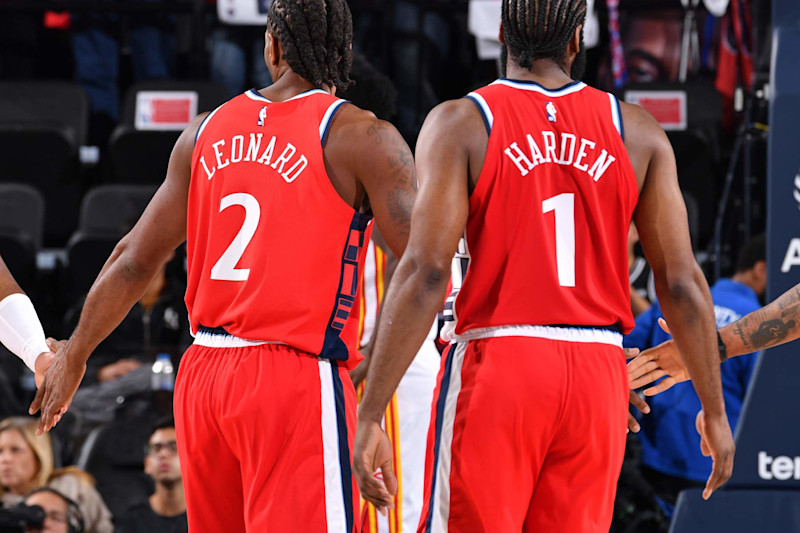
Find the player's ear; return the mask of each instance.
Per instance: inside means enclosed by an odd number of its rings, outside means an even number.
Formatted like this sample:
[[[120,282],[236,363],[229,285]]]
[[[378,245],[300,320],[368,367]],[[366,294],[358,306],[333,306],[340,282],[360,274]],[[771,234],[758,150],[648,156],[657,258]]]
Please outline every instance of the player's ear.
[[[265,41],[265,60],[268,66],[277,67],[282,56],[282,47],[279,40],[275,38],[271,32],[267,29]]]
[[[568,56],[573,57],[577,55],[580,51],[582,42],[581,36],[582,36],[583,25],[578,25],[576,28],[572,38],[571,39],[568,46]]]
[[[502,22],[501,20],[499,31],[498,39],[501,44],[505,44],[504,31]]]

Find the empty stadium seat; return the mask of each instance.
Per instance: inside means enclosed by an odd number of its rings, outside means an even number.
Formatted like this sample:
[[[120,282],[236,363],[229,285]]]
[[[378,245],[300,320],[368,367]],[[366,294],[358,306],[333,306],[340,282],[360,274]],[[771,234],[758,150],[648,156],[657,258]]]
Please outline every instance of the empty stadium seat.
[[[115,233],[105,234],[88,234],[81,232],[76,232],[67,245],[68,266],[67,273],[67,284],[69,295],[68,301],[74,301],[88,291],[119,240],[119,236]]]
[[[110,182],[120,184],[161,184],[165,178],[170,155],[174,145],[180,135],[180,131],[140,131],[128,126],[119,126],[112,135],[110,141],[111,171]]]
[[[17,183],[0,183],[0,230],[9,230],[22,232],[37,250],[41,247],[44,224],[44,198],[38,190],[28,185]]]
[[[87,193],[82,202],[79,225],[79,231],[94,234],[101,233],[122,235],[128,232],[139,218],[157,189],[155,186],[143,185],[109,185],[93,188]]]
[[[73,146],[80,146],[86,143],[88,124],[89,105],[87,96],[78,83],[59,81],[5,81],[0,83],[0,125],[29,126],[46,126],[55,127],[65,132]]]
[[[151,421],[147,419],[127,419],[113,422],[106,426],[95,429],[89,436],[82,448],[76,465],[94,476],[97,488],[113,515],[118,516],[132,504],[143,500],[153,492],[153,481],[143,472],[144,454],[144,447],[148,441],[151,429]]]
[[[30,124],[11,126],[0,123],[0,183],[23,183],[34,187],[42,193],[45,199],[45,225],[44,234],[46,246],[63,246],[76,227],[80,195],[80,188],[77,182],[78,156],[77,148],[66,128],[61,127]]]

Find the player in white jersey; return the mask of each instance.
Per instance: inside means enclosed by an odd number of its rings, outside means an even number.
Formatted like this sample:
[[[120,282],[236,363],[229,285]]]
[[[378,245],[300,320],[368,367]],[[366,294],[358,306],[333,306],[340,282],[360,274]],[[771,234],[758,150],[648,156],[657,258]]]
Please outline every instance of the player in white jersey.
[[[426,443],[433,395],[441,358],[435,342],[439,324],[434,323],[425,341],[402,379],[385,415],[384,426],[392,441],[394,458],[398,480],[398,489],[393,509],[382,515],[370,504],[364,505],[362,516],[362,533],[390,533],[415,532],[423,505]],[[360,382],[365,377],[380,306],[397,260],[387,249],[376,230],[367,252],[361,294],[359,312],[353,314],[359,317],[359,349],[367,356],[367,360],[353,372],[354,381]]]

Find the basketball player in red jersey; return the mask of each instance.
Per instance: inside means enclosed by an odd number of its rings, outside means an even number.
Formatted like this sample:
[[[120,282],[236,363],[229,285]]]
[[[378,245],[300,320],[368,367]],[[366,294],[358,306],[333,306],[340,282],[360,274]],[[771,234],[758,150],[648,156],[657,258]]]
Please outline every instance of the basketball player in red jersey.
[[[443,363],[433,407],[426,468],[426,504],[418,532],[607,532],[610,526],[615,489],[624,454],[628,387],[621,335],[633,328],[629,297],[626,243],[629,224],[634,219],[655,277],[658,295],[705,410],[704,438],[715,464],[704,493],[706,498],[730,476],[735,446],[724,410],[712,305],[707,284],[693,257],[672,149],[662,129],[643,109],[618,103],[614,96],[583,85],[569,75],[581,51],[581,32],[586,10],[586,0],[502,0],[502,38],[507,48],[507,77],[460,99],[439,105],[427,118],[417,143],[417,168],[422,188],[414,208],[409,245],[398,266],[386,300],[359,413],[353,466],[364,497],[378,505],[388,505],[396,484],[391,465],[391,448],[380,426],[380,418],[402,374],[416,352],[442,300],[449,277],[449,263],[462,236],[470,263],[453,307],[456,323]]]
[[[120,242],[89,293],[78,327],[52,366],[31,409],[42,407],[42,428],[49,429],[71,399],[83,375],[88,354],[117,325],[141,295],[153,275],[182,241],[187,239],[188,279],[186,300],[195,342],[182,359],[175,389],[175,420],[191,532],[302,531],[350,533],[357,530],[358,491],[351,473],[351,454],[356,408],[355,393],[346,371],[358,362],[344,328],[356,294],[368,232],[368,202],[389,248],[401,256],[407,240],[416,182],[411,152],[394,127],[333,96],[335,89],[348,86],[353,23],[345,0],[274,0],[269,11],[265,58],[275,84],[259,91],[252,90],[197,118],[176,142],[165,180],[134,229]]]

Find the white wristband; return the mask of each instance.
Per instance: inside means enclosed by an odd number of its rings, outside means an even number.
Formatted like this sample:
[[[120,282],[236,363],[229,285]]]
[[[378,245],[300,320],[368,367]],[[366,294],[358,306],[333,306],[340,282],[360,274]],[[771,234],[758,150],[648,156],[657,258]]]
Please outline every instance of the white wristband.
[[[49,352],[42,326],[31,301],[25,294],[16,293],[8,296],[0,302],[0,341],[8,349],[23,361],[30,370],[35,372],[35,361],[41,353]]]

